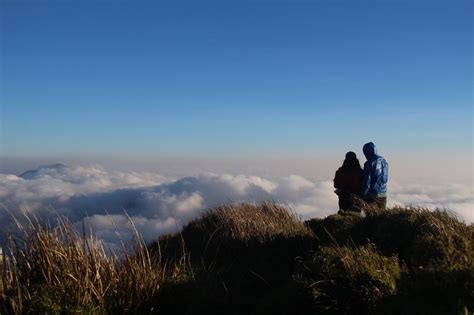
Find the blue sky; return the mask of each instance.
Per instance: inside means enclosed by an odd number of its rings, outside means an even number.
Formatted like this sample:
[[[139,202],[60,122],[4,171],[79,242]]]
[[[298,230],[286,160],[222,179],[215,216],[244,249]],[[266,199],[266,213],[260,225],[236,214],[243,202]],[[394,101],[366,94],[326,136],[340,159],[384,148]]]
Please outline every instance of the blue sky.
[[[171,1],[167,2],[11,1],[2,1],[2,46],[1,155],[10,157],[127,155],[140,157],[165,155],[187,157],[198,156],[221,157],[282,155],[287,156],[339,156],[346,150],[360,148],[366,141],[374,141],[387,152],[421,156],[425,154],[463,156],[468,162],[472,157],[472,30],[473,6],[471,1],[287,1]]]

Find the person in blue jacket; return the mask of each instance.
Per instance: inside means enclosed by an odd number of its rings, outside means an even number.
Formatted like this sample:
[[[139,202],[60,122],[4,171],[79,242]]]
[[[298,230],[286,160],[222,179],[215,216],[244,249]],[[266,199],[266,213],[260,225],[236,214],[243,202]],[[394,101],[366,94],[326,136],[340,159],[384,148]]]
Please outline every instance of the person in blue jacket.
[[[366,202],[374,206],[380,210],[385,210],[387,201],[388,164],[387,161],[382,156],[378,155],[375,144],[370,142],[363,145],[363,152],[367,160],[364,165],[364,170],[361,195]]]

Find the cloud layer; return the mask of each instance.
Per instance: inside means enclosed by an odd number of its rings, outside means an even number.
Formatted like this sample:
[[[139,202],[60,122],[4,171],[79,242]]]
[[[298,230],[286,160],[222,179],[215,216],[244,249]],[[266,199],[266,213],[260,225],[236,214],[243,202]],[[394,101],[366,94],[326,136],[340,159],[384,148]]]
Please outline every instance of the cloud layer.
[[[301,176],[293,175],[271,180],[256,176],[206,173],[194,176],[177,178],[163,176],[155,173],[119,172],[107,171],[99,166],[84,167],[80,166],[67,167],[63,165],[57,164],[26,172],[19,176],[0,173],[0,199],[3,206],[16,215],[26,212],[48,218],[59,213],[68,216],[73,223],[91,227],[99,238],[106,242],[113,243],[118,240],[117,233],[124,239],[130,238],[130,223],[124,211],[128,213],[146,241],[154,239],[161,234],[174,231],[199,215],[201,211],[220,204],[232,202],[272,200],[289,205],[304,219],[312,217],[321,217],[337,212],[337,199],[334,193],[331,180],[311,181]],[[389,204],[414,204],[432,208],[445,206],[455,211],[467,222],[474,222],[472,187],[460,185],[403,185],[391,183]],[[7,231],[10,224],[9,217],[5,211],[0,211],[0,225],[3,231]]]

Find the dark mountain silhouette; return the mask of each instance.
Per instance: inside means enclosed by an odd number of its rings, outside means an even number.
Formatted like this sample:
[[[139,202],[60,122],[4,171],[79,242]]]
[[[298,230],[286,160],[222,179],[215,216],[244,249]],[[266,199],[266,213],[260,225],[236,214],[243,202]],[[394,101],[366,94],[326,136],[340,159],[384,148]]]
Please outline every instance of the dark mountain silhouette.
[[[33,179],[37,177],[43,170],[48,170],[61,169],[66,167],[65,165],[58,163],[53,164],[40,166],[37,168],[33,170],[28,170],[24,172],[20,175],[18,176],[24,179]]]

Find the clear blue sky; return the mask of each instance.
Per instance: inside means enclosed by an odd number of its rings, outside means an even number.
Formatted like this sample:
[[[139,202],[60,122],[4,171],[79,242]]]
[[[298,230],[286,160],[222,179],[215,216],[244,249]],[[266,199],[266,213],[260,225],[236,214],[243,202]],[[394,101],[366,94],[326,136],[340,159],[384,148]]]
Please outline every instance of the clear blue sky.
[[[4,156],[84,155],[109,154],[147,155],[162,154],[189,156],[197,155],[224,156],[283,154],[298,155],[338,152],[360,146],[370,139],[392,151],[407,150],[418,152],[472,154],[473,1],[314,1],[310,2],[234,1],[105,2],[95,1],[3,1],[2,5],[2,60],[1,151]]]

